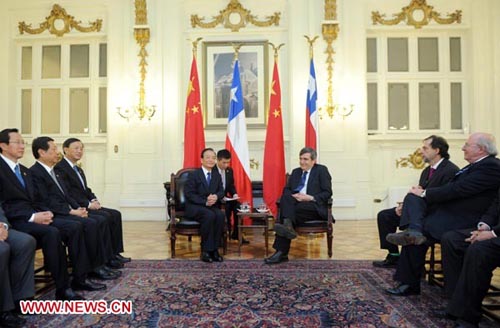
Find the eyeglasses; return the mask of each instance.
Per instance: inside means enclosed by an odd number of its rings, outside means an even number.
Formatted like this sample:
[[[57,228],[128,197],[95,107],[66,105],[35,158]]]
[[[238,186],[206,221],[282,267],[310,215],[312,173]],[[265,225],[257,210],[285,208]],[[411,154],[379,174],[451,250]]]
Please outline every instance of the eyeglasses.
[[[26,145],[25,141],[23,140],[21,141],[9,141],[9,145],[11,143],[21,145]]]

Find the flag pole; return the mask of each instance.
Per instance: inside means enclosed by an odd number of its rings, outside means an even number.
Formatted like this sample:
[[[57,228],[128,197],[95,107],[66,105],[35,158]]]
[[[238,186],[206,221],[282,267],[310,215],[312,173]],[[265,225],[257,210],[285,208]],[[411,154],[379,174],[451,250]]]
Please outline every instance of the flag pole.
[[[316,80],[316,74],[314,71],[314,43],[319,37],[318,35],[312,36],[304,35],[304,36],[309,44],[309,61],[310,65],[309,78],[309,82],[310,84],[314,81],[313,85],[314,89],[310,95],[312,97],[314,94],[314,101],[310,103],[311,99],[307,99],[308,106],[311,106],[307,109],[311,110],[311,107],[315,107],[314,108],[313,112],[315,112],[314,116],[310,112],[308,119],[310,120],[306,122],[306,146],[310,147],[311,145],[308,144],[308,138],[310,138],[311,127],[314,131],[314,137],[315,139],[313,143],[315,143],[316,152],[319,154],[319,126],[317,117],[318,115],[316,104],[318,95],[316,88],[317,85]],[[308,85],[308,95],[311,90],[309,89],[312,85]],[[312,73],[315,76],[311,76]],[[311,77],[313,79],[311,82]]]

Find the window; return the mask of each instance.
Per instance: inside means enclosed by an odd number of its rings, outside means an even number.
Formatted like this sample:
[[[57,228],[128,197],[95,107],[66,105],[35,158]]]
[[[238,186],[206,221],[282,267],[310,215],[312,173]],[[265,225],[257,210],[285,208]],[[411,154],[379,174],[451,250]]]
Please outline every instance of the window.
[[[448,31],[422,32],[388,32],[375,30],[369,32],[366,42],[367,56],[367,119],[369,134],[406,133],[430,132],[434,133],[459,133],[463,131],[464,113],[465,77],[463,57],[463,36],[458,33]]]
[[[107,132],[107,46],[105,42],[96,39],[86,40],[68,40],[56,44],[41,40],[24,41],[18,45],[19,63],[19,68],[17,76],[18,104],[20,115],[20,127],[23,134],[37,136],[42,134],[55,136],[60,135],[98,136],[103,135]]]

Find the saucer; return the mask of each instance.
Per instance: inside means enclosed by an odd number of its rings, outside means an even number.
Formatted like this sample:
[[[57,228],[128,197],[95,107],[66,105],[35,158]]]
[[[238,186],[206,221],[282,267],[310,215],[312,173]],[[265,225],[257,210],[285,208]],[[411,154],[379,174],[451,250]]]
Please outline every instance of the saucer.
[[[243,213],[250,213],[250,209],[247,210],[237,209],[238,212]]]
[[[265,209],[257,209],[256,208],[257,212],[261,213],[265,213],[269,211],[269,209],[267,208]]]

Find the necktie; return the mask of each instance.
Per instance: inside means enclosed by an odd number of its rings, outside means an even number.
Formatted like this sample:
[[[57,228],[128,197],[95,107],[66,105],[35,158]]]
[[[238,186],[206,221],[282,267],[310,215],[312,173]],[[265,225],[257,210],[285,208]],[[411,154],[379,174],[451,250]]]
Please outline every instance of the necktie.
[[[458,171],[455,175],[456,176],[460,175],[468,170],[471,166],[471,164],[467,166]]]
[[[301,177],[301,180],[299,185],[295,190],[296,192],[300,192],[305,185],[308,172],[306,171],[304,171]]]
[[[52,178],[61,192],[64,194],[64,192],[60,184],[57,179],[56,175],[53,169],[50,172],[50,174]]]
[[[223,185],[224,191],[226,187],[226,181],[225,170],[220,170],[220,173]]]
[[[85,190],[85,184],[81,174],[80,175],[80,171],[79,169],[76,165],[74,166],[73,167],[73,168],[77,175],[81,183],[81,184]]]
[[[211,173],[209,172],[207,172],[207,179],[206,177],[208,186],[210,186],[211,177]]]
[[[24,188],[25,188],[25,184],[24,179],[23,179],[20,171],[20,167],[19,164],[16,164],[14,171],[15,171],[15,174],[17,178],[23,187]]]
[[[429,173],[428,179],[432,179],[431,178],[435,172],[437,170],[431,167]]]

